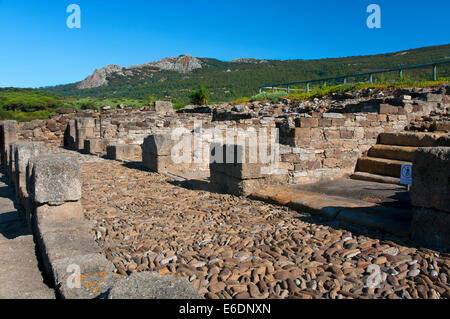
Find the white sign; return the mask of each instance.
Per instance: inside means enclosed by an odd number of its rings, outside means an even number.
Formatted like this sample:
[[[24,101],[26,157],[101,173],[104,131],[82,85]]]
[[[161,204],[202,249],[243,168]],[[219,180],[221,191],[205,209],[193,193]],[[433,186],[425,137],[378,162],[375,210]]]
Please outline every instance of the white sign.
[[[403,164],[401,165],[400,184],[405,185],[412,185],[412,165],[408,164]]]

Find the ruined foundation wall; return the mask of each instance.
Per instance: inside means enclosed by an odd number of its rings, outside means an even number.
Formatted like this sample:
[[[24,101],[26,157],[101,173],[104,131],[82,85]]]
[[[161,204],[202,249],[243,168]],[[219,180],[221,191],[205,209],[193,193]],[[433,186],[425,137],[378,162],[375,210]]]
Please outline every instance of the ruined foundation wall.
[[[289,183],[306,183],[315,182],[320,180],[340,177],[354,173],[358,158],[366,153],[372,146],[376,144],[378,135],[384,132],[398,132],[403,131],[408,122],[407,115],[402,115],[363,113],[346,113],[342,114],[334,113],[314,113],[312,117],[300,117],[293,120],[295,127],[280,127],[281,158],[282,168],[287,169],[290,175]]]

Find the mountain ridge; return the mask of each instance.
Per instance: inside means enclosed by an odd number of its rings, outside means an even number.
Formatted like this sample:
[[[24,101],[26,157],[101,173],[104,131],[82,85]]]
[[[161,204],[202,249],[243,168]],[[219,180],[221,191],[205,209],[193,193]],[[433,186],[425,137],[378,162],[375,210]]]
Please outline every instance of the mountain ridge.
[[[90,97],[123,97],[145,99],[152,97],[162,99],[170,99],[176,102],[189,102],[189,93],[203,84],[210,92],[211,101],[227,101],[244,96],[250,96],[256,93],[258,86],[265,84],[314,79],[354,73],[366,72],[381,69],[440,61],[450,57],[450,44],[437,46],[427,47],[374,55],[308,60],[297,59],[287,60],[278,60],[243,58],[227,61],[204,57],[200,58],[184,54],[177,57],[168,57],[158,61],[124,67],[111,64],[96,70],[84,80],[75,83],[42,88],[67,96]],[[450,77],[450,65],[439,66],[439,75]],[[408,76],[429,73],[429,69],[424,71],[404,72]]]

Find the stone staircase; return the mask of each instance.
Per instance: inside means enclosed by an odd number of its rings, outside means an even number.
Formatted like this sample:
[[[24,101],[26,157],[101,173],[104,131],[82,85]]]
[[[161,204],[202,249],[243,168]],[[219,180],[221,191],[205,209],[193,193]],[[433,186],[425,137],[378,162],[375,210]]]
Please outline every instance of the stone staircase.
[[[353,179],[377,182],[393,184],[400,184],[400,173],[402,164],[412,164],[414,156],[414,152],[420,147],[436,146],[438,138],[447,133],[421,133],[403,132],[401,133],[380,133],[378,140],[378,144],[374,145],[368,152],[367,156],[363,156],[358,160],[355,173],[350,177]]]

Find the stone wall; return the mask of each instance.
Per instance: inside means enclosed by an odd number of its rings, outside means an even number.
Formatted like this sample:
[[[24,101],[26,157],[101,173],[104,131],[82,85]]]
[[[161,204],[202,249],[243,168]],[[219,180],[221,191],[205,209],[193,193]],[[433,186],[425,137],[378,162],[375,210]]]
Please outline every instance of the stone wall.
[[[1,159],[8,159],[4,168],[11,185],[15,186],[16,195],[19,199],[19,212],[26,220],[35,238],[38,251],[42,259],[45,274],[53,279],[56,292],[60,298],[78,299],[110,298],[202,298],[186,279],[166,277],[155,273],[143,273],[131,280],[121,279],[112,263],[108,261],[92,235],[92,223],[84,219],[81,203],[81,186],[79,161],[76,156],[63,154],[49,154],[44,142],[17,141],[17,123],[13,121],[0,121],[1,154],[9,153],[7,157],[3,155]]]
[[[415,207],[413,213],[413,219],[411,227],[411,234],[414,240],[420,244],[435,248],[450,248],[450,147],[424,147],[419,149],[415,152],[413,164],[411,195],[411,202]]]
[[[290,178],[288,183],[305,183],[314,182],[324,179],[331,179],[353,174],[358,159],[361,155],[366,154],[371,147],[376,144],[379,134],[385,132],[396,132],[403,131],[408,122],[408,115],[364,113],[313,113],[312,116],[306,116],[294,118],[291,125],[280,125],[281,160],[283,168],[288,169]]]

